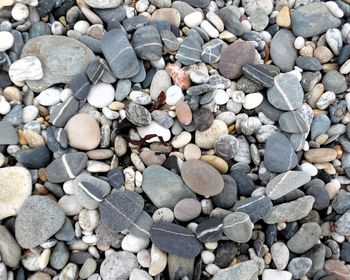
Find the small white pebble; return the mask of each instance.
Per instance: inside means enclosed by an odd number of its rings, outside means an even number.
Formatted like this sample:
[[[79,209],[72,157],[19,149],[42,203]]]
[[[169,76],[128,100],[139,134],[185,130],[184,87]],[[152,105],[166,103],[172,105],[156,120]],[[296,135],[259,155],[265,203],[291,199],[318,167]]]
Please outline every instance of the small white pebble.
[[[325,4],[328,9],[334,16],[338,18],[342,18],[344,16],[344,12],[339,7],[336,2],[332,1],[329,1],[325,2]]]
[[[210,250],[214,250],[218,247],[218,243],[216,242],[208,242],[204,244],[205,248],[209,249]]]
[[[65,29],[63,25],[58,21],[56,21],[52,23],[51,27],[51,31],[53,35],[62,35],[64,33]]]
[[[223,105],[227,103],[229,99],[229,94],[224,90],[220,89],[216,89],[215,91],[214,89],[214,102],[219,105]]]
[[[312,176],[316,176],[318,172],[317,168],[313,165],[311,163],[305,162],[306,163],[301,164],[300,169],[301,167],[301,170],[308,174],[312,177]]]
[[[90,25],[87,21],[83,20],[81,20],[77,22],[74,25],[74,30],[78,32],[83,35],[85,35],[87,32],[90,26]]]
[[[11,13],[12,18],[16,20],[17,21],[23,21],[28,18],[29,14],[29,10],[27,6],[28,5],[26,5],[22,3],[16,3],[13,7]]]
[[[215,256],[212,252],[204,250],[204,251],[201,252],[201,257],[204,263],[205,264],[209,264],[214,262],[215,260]]]
[[[211,264],[206,265],[205,269],[210,275],[214,275],[221,269],[216,265],[211,263]]]
[[[14,42],[14,38],[12,34],[10,32],[6,31],[0,31],[0,52],[3,52],[9,49],[13,46]]]
[[[5,99],[3,96],[0,96],[0,114],[5,115],[11,110],[11,106],[10,105]]]
[[[294,47],[298,50],[302,49],[304,47],[305,43],[305,39],[303,37],[299,36],[294,40]]]

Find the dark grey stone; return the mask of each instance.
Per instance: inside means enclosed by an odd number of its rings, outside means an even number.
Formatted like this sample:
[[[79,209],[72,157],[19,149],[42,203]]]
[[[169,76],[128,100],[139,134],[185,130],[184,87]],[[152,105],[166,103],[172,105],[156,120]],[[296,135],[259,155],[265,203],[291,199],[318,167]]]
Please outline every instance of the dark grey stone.
[[[122,168],[112,168],[107,174],[107,178],[109,183],[113,188],[120,189],[124,183],[124,176]]]
[[[131,43],[132,47],[133,47],[136,54],[139,58],[146,60],[159,60],[162,56],[162,44],[160,36],[158,31],[152,24],[147,26],[141,27],[136,30],[132,38]]]
[[[102,63],[98,59],[93,61],[86,67],[85,73],[92,84],[97,84],[101,79],[105,71],[105,69]]]
[[[302,69],[304,70],[313,71],[318,71],[322,70],[322,66],[320,62],[317,58],[308,56],[299,56],[296,60],[296,65]]]
[[[65,125],[71,117],[77,113],[79,105],[79,101],[74,97],[72,96],[62,104],[55,105],[51,110],[50,121],[54,126],[59,127],[64,127]]]
[[[12,124],[7,121],[0,121],[0,132],[1,130],[0,137],[0,145],[8,145],[17,144],[18,142],[18,136],[16,130],[13,126]]]
[[[324,266],[326,250],[326,246],[322,244],[316,244],[315,246],[303,255],[303,257],[307,257],[311,259],[312,263],[312,265],[308,273],[307,274],[308,277],[311,278],[319,271],[322,270],[323,266]]]
[[[27,150],[20,150],[15,153],[16,160],[22,164],[26,167],[32,169],[39,169],[43,167],[45,167],[49,164],[50,164],[52,156],[50,150],[45,146],[41,146],[39,147]]]
[[[66,217],[63,225],[59,231],[55,234],[55,238],[58,240],[63,241],[70,241],[74,239],[75,237],[75,232],[74,228],[70,219]],[[45,186],[46,188],[46,183]]]
[[[33,23],[32,24],[29,30],[29,36],[31,39],[37,37],[48,35],[51,35],[51,30],[50,26],[46,23],[42,21],[38,21]]]
[[[179,49],[180,45],[181,44],[177,41],[177,37],[174,34],[174,33],[169,30],[161,30],[159,31],[160,33],[161,39],[164,44],[165,47],[170,51],[176,51]]]
[[[235,257],[238,252],[238,249],[234,242],[226,240],[222,241],[220,241],[215,253],[216,257],[215,259],[215,263],[218,267],[222,268],[226,268],[231,262]]]
[[[221,39],[214,39],[206,43],[202,46],[203,52],[202,50],[201,56],[202,60],[206,63],[207,63],[211,64],[216,63],[220,60],[221,56],[221,50],[224,43]]]
[[[225,26],[225,29],[237,36],[242,36],[244,32],[245,31],[243,26],[240,22],[240,12],[237,6],[229,6],[229,7],[225,7],[219,10],[217,13],[223,22]]]
[[[210,218],[203,221],[203,222],[199,223],[196,229],[196,236],[198,240],[204,243],[209,242],[215,242],[219,241],[222,236],[223,230],[223,224],[222,220],[214,217],[215,218]]]
[[[146,126],[150,124],[152,120],[152,117],[150,112],[144,107],[133,102],[131,102],[126,110],[126,117],[129,121],[137,126]]]
[[[91,84],[90,86],[90,82],[87,76],[84,72],[82,72],[73,76],[71,81],[70,84],[70,88],[72,91],[74,97],[80,101],[81,101],[85,102],[90,90]]]
[[[182,226],[171,223],[165,222],[158,222],[153,225],[151,231],[151,239],[153,243],[163,251],[171,254],[187,258],[193,258],[197,256],[201,252],[202,248],[201,244],[197,240],[194,233],[190,230]]]
[[[279,123],[281,130],[290,133],[299,133],[297,134],[307,133],[309,130],[309,125],[300,111],[301,110],[296,110],[294,111],[286,112],[281,115],[279,119]]]
[[[329,128],[331,124],[331,122],[328,116],[323,114],[322,114],[318,116],[315,116],[312,122],[311,127],[311,140],[315,140],[320,134],[326,133]]]
[[[322,82],[326,91],[332,91],[337,94],[344,92],[347,88],[347,83],[345,78],[342,74],[335,70],[329,70],[324,76]]]
[[[175,58],[184,65],[190,65],[199,62],[201,62],[201,57],[202,49],[200,44],[195,38],[191,36],[188,36],[184,38],[183,42],[177,52]]]
[[[257,65],[247,64],[248,63],[244,64],[242,69],[245,77],[265,87],[269,88],[273,86],[274,79],[272,78],[274,77],[272,73],[268,71],[265,67],[262,67],[262,65]]]
[[[315,202],[314,203],[313,208],[317,210],[323,210],[327,208],[329,206],[330,202],[330,198],[327,191],[326,190],[323,186],[317,185],[319,186],[312,186],[307,188],[306,193],[308,195],[310,195],[314,197],[315,198]]]
[[[211,0],[181,0],[186,3],[187,3],[192,6],[196,8],[205,8],[209,5],[210,1]]]
[[[350,193],[342,191],[337,194],[332,203],[332,208],[339,214],[343,214],[350,209]]]
[[[10,123],[14,126],[17,126],[21,124],[23,120],[22,113],[22,106],[20,105],[16,105],[12,107],[11,111],[4,116],[2,120],[2,121],[6,121]]]
[[[251,194],[255,189],[255,185],[253,180],[246,174],[242,171],[238,169],[235,169],[231,171],[230,175],[235,181],[237,185],[238,194],[246,196],[252,195]]]
[[[330,119],[332,123],[339,123],[344,117],[347,111],[347,107],[346,102],[345,100],[339,100],[341,101],[337,102],[336,103],[329,106],[329,111]]]
[[[129,18],[125,19],[122,24],[125,30],[128,32],[134,31],[146,25],[148,21],[148,19],[144,16],[140,15],[142,16],[136,16]]]
[[[250,218],[253,223],[257,222],[259,220],[264,218],[270,214],[272,210],[272,205],[273,207],[271,200],[265,196],[259,196],[257,197],[253,197],[240,200],[236,202],[233,208],[233,211],[243,212],[249,215]]]
[[[108,30],[112,29],[109,27],[114,26],[114,23],[118,23],[123,21],[126,17],[126,11],[123,5],[121,5],[116,8],[104,9],[93,9],[96,14],[105,22],[107,23],[109,28],[108,29]]]
[[[350,263],[350,243],[346,242],[344,242],[341,244],[340,257],[341,259],[347,263]]]
[[[143,61],[141,60],[139,60],[139,63],[140,67],[138,73],[134,76],[129,79],[134,83],[139,83],[143,82],[146,77],[146,73]]]
[[[67,247],[64,242],[58,242],[56,246],[53,249],[50,258],[50,266],[55,269],[58,270],[59,270],[63,269],[68,262],[69,258],[69,251]]]
[[[130,226],[127,230],[133,235],[142,238],[149,238],[150,236],[150,231],[153,224],[153,220],[152,218],[147,212],[143,211],[142,211],[140,215]]]

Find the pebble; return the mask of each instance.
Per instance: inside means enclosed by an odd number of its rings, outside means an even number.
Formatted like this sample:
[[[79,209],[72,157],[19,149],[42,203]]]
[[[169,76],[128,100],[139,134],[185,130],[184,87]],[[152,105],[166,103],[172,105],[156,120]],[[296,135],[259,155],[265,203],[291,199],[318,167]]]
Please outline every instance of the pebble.
[[[295,279],[301,278],[301,277],[305,276],[310,269],[312,265],[312,261],[310,258],[304,257],[297,257],[292,259],[291,259],[288,265],[288,271],[292,273],[292,277]]]
[[[234,205],[233,210],[245,213],[249,215],[250,219],[253,223],[257,222],[259,220],[263,219],[271,214],[273,205],[270,199],[265,196],[255,196],[257,197],[252,197],[237,201]]]
[[[334,94],[338,94],[344,92],[347,88],[345,77],[337,71],[333,70],[331,70],[324,75],[322,82],[326,91],[330,91],[336,93]]]
[[[291,222],[299,220],[307,216],[311,210],[315,199],[311,196],[306,196],[297,199],[291,202],[281,204],[273,207],[272,212],[268,216],[264,218],[265,223],[270,224],[285,222]]]
[[[183,222],[190,221],[196,218],[200,215],[201,211],[201,205],[199,201],[195,199],[191,198],[187,198],[183,199],[178,202],[177,203],[174,208],[174,215],[176,219]]]
[[[247,261],[244,261],[234,265],[231,267],[219,270],[214,276],[212,279],[215,280],[225,280],[232,279],[230,280],[249,279],[256,279],[258,276],[258,270],[259,268],[257,263],[251,260]]]
[[[268,137],[266,141],[264,160],[266,168],[272,172],[277,172],[281,173],[292,169],[296,166],[298,162],[297,157],[289,141],[283,134],[279,133],[275,133]]]
[[[133,102],[131,102],[128,107],[126,111],[126,118],[132,123],[136,125],[141,127],[146,126],[151,124],[152,118],[151,113],[144,107]]]
[[[235,212],[226,216],[223,221],[223,231],[226,236],[230,239],[235,242],[242,243],[248,242],[250,239],[252,235],[252,230],[254,226],[250,219],[248,214],[241,212]]]
[[[223,224],[221,219],[215,218],[210,218],[198,224],[197,228],[196,229],[196,236],[199,241],[204,242],[217,242],[220,238],[222,236],[223,230]]]
[[[158,222],[153,225],[151,231],[151,239],[153,243],[163,251],[171,254],[187,258],[193,258],[197,256],[200,252],[202,248],[200,244],[197,240],[194,234],[188,229],[179,225],[174,224],[165,222]],[[181,244],[186,244],[186,247],[181,246]]]
[[[349,235],[350,231],[349,221],[350,217],[350,210],[349,210],[343,214],[336,222],[335,224],[336,226],[336,232],[343,235]]]
[[[280,198],[298,188],[309,182],[311,180],[311,176],[310,176],[304,172],[300,171],[290,171],[280,174],[275,177],[267,184],[266,189],[266,194],[270,199],[275,200]]]
[[[13,34],[7,31],[0,31],[0,52],[2,52],[6,51],[12,47],[14,43],[14,39]]]
[[[324,265],[324,269],[328,274],[333,276],[337,279],[342,280],[348,279],[350,277],[350,273],[346,265],[344,264],[339,260],[328,259],[330,260],[326,260]]]
[[[24,203],[18,212],[15,224],[15,233],[17,241],[22,248],[34,248],[48,239],[58,231],[64,225],[65,216],[63,211],[57,203],[44,196],[37,196],[35,195],[28,198]],[[40,224],[40,227],[32,228],[36,224]]]
[[[212,125],[210,126],[205,130],[199,130],[197,129],[195,133],[195,144],[199,147],[205,149],[209,149],[213,148],[216,141],[218,139],[222,136],[227,135],[228,131],[226,125],[223,121],[217,120],[213,120]],[[194,113],[193,117],[195,124],[197,121],[197,128],[201,123],[199,122],[204,122],[208,123],[208,119],[209,117],[209,122],[211,122],[212,115],[208,116],[206,112],[202,110],[202,114],[198,115]],[[196,118],[203,117],[203,115],[208,117],[204,118],[200,118],[202,119],[200,120]],[[208,125],[203,126],[207,128]]]
[[[202,132],[206,131],[207,130],[213,125],[214,121],[214,117],[212,113],[209,109],[205,108],[200,108],[200,109],[194,112],[193,113],[193,121],[196,127],[197,131]],[[221,123],[220,123],[215,126],[222,126]]]
[[[142,197],[138,194],[134,192],[129,191],[125,191],[119,192],[114,190],[106,197],[100,205],[100,209],[101,221],[106,227],[114,232],[119,232],[124,230],[128,228],[138,217],[140,215],[143,208],[144,204]]]
[[[303,91],[301,85],[296,77],[289,73],[281,73],[274,77],[274,86],[268,89],[267,96],[270,103],[275,107],[282,110],[289,111],[295,110],[301,106],[303,99]]]
[[[144,170],[143,175],[142,189],[147,195],[154,204],[159,208],[163,207],[174,208],[177,203],[181,200],[185,198],[195,198],[194,194],[185,184],[182,180],[180,176],[177,175],[163,167],[154,165],[149,167]],[[161,193],[163,195],[158,195]]]
[[[15,239],[5,226],[1,225],[0,228],[0,251],[3,263],[7,266],[12,268],[17,267],[21,259],[21,249]]]
[[[0,218],[3,219],[8,217],[17,215],[19,210],[25,201],[30,195],[32,190],[32,179],[31,175],[28,170],[23,167],[17,166],[19,167],[8,167],[0,168],[0,183],[1,197]]]
[[[255,49],[251,43],[242,41],[238,41],[225,48],[222,53],[221,58],[219,62],[219,70],[221,74],[225,77],[229,79],[234,79],[238,78],[243,74],[242,67],[244,63],[254,63],[255,53]]]
[[[137,127],[137,132],[139,133],[140,137],[144,138],[146,135],[153,134],[158,135],[148,140],[146,142],[150,143],[159,141],[159,137],[162,137],[164,142],[166,142],[170,140],[171,135],[170,130],[161,126],[157,123],[153,121],[151,121],[151,123],[149,125],[140,127]]]
[[[290,272],[286,271],[282,271],[271,269],[265,269],[263,273],[262,278],[264,280],[273,280],[277,279],[282,280],[290,280],[292,279],[292,275]]]
[[[0,145],[6,145],[17,144],[18,142],[18,138],[16,130],[8,121],[1,120],[3,121],[0,121],[0,129],[2,133],[0,135]]]
[[[147,26],[141,27],[136,30],[132,38],[131,44],[137,56],[142,59],[147,60],[159,60],[162,56],[162,44],[159,32],[153,25],[149,25]]]
[[[135,236],[131,234],[127,234],[123,239],[121,245],[121,246],[124,252],[125,251],[135,253],[147,248],[149,244],[149,239],[147,238],[140,238]]]
[[[49,87],[54,84],[61,83],[69,83],[72,77],[76,74],[84,71],[87,66],[95,57],[95,56],[91,50],[83,44],[72,38],[50,35],[46,35],[31,39],[24,45],[21,56],[23,57],[30,56],[35,56],[41,61],[42,69],[44,74],[42,78],[38,80],[27,80],[26,83],[34,92],[39,92]]]
[[[307,151],[304,153],[305,159],[306,159],[310,162],[315,163],[326,163],[331,161],[335,159],[336,157],[336,151],[330,148],[320,148],[316,149],[311,149]]]
[[[278,270],[283,270],[287,267],[289,260],[289,251],[287,246],[282,242],[275,242],[271,247],[271,253],[273,261],[275,265]]]
[[[181,18],[178,10],[174,8],[160,8],[153,13],[151,18],[151,22],[154,21],[165,21],[169,22],[172,25],[178,28],[180,25]]]
[[[11,64],[10,68],[9,69],[9,76],[12,82],[19,86],[23,86],[24,85],[24,81],[31,80],[41,80],[43,77],[43,69],[41,61],[35,56],[27,56],[23,58],[18,60]],[[27,70],[30,69],[30,71]]]
[[[185,37],[176,54],[176,59],[184,65],[190,65],[199,62],[201,62],[201,55],[202,51],[200,43],[194,37],[190,36],[191,37]]]
[[[203,20],[203,15],[200,11],[196,11],[194,12],[189,14],[184,17],[184,22],[186,25],[187,26],[191,28],[197,26],[199,26]]]
[[[89,92],[88,97],[87,95],[87,100],[89,104],[97,108],[102,108],[107,106],[111,104],[114,99],[114,89],[112,85],[104,83],[103,84],[102,82],[95,85],[92,85]]]
[[[184,125],[188,125],[191,124],[192,120],[192,113],[191,109],[187,103],[181,100],[179,100],[175,105],[175,112],[180,123]]]
[[[138,267],[136,256],[129,252],[118,251],[120,252],[115,252],[108,254],[102,263],[100,269],[100,274],[103,280],[114,279],[128,279],[130,275],[132,270]]]
[[[302,225],[298,232],[287,242],[287,245],[290,251],[294,253],[300,254],[304,253],[310,249],[315,245],[316,245],[319,240],[321,236],[321,230],[320,226],[316,223],[312,222],[308,223],[306,223]]]
[[[201,195],[209,196],[213,196],[219,194],[223,190],[224,186],[224,182],[219,172],[206,162],[199,160],[191,160],[184,163],[181,168],[181,175],[184,181],[189,188],[195,192]]]

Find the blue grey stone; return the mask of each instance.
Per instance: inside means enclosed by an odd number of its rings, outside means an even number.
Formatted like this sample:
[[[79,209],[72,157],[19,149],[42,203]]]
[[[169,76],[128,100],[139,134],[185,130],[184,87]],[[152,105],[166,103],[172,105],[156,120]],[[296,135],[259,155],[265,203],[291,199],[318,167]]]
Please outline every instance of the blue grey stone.
[[[336,17],[331,13],[323,2],[314,2],[300,7],[294,10],[291,16],[292,27],[293,33],[297,36],[301,36],[306,38],[325,33],[329,29],[338,27],[341,23],[340,19]]]
[[[54,126],[59,127],[64,127],[65,125],[71,117],[77,113],[79,105],[79,102],[75,97],[71,96],[70,98],[63,103],[55,105],[51,110],[50,121]]]
[[[328,116],[323,114],[320,115],[315,117],[311,125],[311,139],[314,140],[321,134],[326,133],[329,128],[331,124],[331,122]]]
[[[0,137],[0,145],[6,145],[17,144],[18,142],[18,138],[16,130],[12,125],[12,124],[7,121],[3,121],[5,120],[1,121],[0,122],[0,132],[1,130]]]
[[[233,211],[243,212],[249,215],[250,219],[254,223],[266,217],[271,213],[273,205],[271,201],[268,197],[264,196],[258,196],[256,197],[252,197],[237,201],[233,207]]]
[[[130,80],[126,79],[119,80],[117,83],[116,89],[115,96],[116,101],[123,101],[129,94],[131,90],[131,86],[132,84]]]
[[[322,66],[320,62],[317,58],[309,56],[299,56],[296,60],[296,65],[302,69],[304,70],[313,71],[318,71],[322,70]]]
[[[176,59],[184,65],[190,65],[199,62],[201,62],[201,53],[202,51],[201,46],[197,40],[193,37],[191,36],[187,36],[183,41],[183,42],[178,50],[176,55]]]
[[[286,112],[281,115],[279,119],[279,123],[281,130],[290,133],[296,133],[300,134],[308,132],[309,128],[308,124],[299,110],[295,110],[295,111]]]
[[[210,1],[211,0],[181,0],[186,3],[187,3],[192,6],[196,8],[205,8],[209,5]]]
[[[203,61],[210,64],[215,63],[216,63],[220,60],[221,56],[221,50],[224,43],[223,42],[221,39],[214,39],[204,44],[202,47],[203,50],[201,54],[201,57]]]
[[[4,121],[8,121],[10,123],[14,126],[17,126],[21,124],[23,119],[22,114],[22,106],[20,105],[15,105],[11,110],[11,111],[4,116],[2,120]]]
[[[158,31],[160,32],[161,39],[164,44],[165,47],[170,51],[176,51],[179,49],[180,45],[180,43],[178,42],[176,37],[172,31],[168,30],[162,30]]]
[[[82,72],[73,76],[71,81],[70,84],[70,88],[72,91],[74,97],[80,101],[81,101],[85,102],[90,90],[91,84],[90,86],[90,82],[87,76],[84,72]]]
[[[140,67],[138,73],[134,76],[130,78],[131,81],[135,83],[139,83],[143,82],[146,77],[146,73],[143,61],[141,60],[139,60],[139,65]]]
[[[324,76],[322,82],[326,91],[332,91],[337,94],[344,92],[347,88],[347,83],[345,78],[342,74],[335,70],[329,70]]]
[[[41,146],[39,147],[27,150],[20,150],[16,152],[15,156],[17,161],[24,165],[26,167],[32,169],[38,169],[44,167],[45,167],[51,162],[51,158],[52,158],[50,150],[45,146]]]
[[[134,31],[141,27],[145,26],[147,24],[148,20],[146,17],[141,15],[142,16],[136,16],[129,18],[125,19],[122,24],[123,24],[124,29],[128,32]]]
[[[229,7],[225,7],[221,9],[217,12],[218,16],[220,17],[224,24],[226,29],[230,32],[237,36],[242,36],[245,30],[243,26],[240,22],[240,12],[237,6],[230,6]]]
[[[332,207],[338,214],[342,214],[349,210],[350,208],[350,193],[348,192],[342,191],[337,194],[332,203]]]
[[[299,279],[307,274],[307,273],[310,269],[312,265],[312,261],[310,258],[304,257],[298,257],[291,259],[288,265],[288,271],[291,272],[294,279]]]
[[[160,36],[158,30],[152,25],[142,27],[138,28],[133,35],[131,42],[132,47],[133,47],[136,54],[139,58],[146,60],[159,60],[162,56],[162,44]]]

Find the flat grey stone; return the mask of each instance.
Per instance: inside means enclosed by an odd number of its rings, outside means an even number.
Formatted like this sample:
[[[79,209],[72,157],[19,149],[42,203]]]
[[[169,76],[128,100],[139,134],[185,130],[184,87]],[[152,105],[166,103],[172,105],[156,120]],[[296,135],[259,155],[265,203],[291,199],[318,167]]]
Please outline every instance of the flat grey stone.
[[[129,42],[127,38],[125,33],[120,29],[112,29],[102,38],[101,45],[102,51],[109,65],[112,70],[114,75],[119,79],[123,79],[128,78],[135,76],[138,72],[140,67],[135,52]]]
[[[85,71],[85,70],[89,63],[95,59],[95,55],[87,46],[72,38],[64,36],[47,35],[30,39],[24,46],[21,54],[21,58],[28,56],[36,56],[42,62],[44,77],[40,80],[30,80],[26,81],[27,85],[35,92],[39,92],[49,87],[54,84],[63,83],[69,83],[72,77],[76,74]]]
[[[196,236],[199,241],[204,242],[216,242],[222,237],[223,229],[223,223],[221,219],[213,217],[205,220],[203,222],[199,223],[196,229]]]
[[[221,56],[221,50],[224,43],[221,39],[214,39],[206,43],[202,46],[203,52],[202,50],[201,56],[202,60],[206,63],[213,64],[211,63],[216,63],[220,60]]]
[[[263,86],[268,88],[273,86],[274,78],[273,74],[266,69],[263,65],[256,65],[245,63],[247,64],[244,64],[242,69],[245,77]]]
[[[307,121],[304,117],[300,110],[296,110],[294,111],[286,112],[281,115],[279,120],[279,124],[282,131],[290,133],[300,134],[307,133],[309,130],[309,125]]]
[[[310,249],[315,245],[316,245],[319,240],[321,236],[321,228],[318,224],[314,222],[309,222],[311,223],[307,223],[303,224],[296,234],[286,243],[288,247],[293,253],[300,254],[304,253]]]
[[[257,263],[254,261],[250,260],[248,261],[244,261],[234,265],[234,266],[228,268],[222,269],[217,272],[212,279],[215,280],[254,280],[258,279],[258,272],[259,268]]]
[[[149,25],[142,27],[138,28],[133,35],[132,39],[131,44],[137,56],[142,59],[147,60],[159,60],[162,56],[162,44],[159,32],[153,25]]]
[[[266,189],[266,194],[270,199],[275,200],[282,197],[287,194],[309,182],[311,178],[308,174],[302,171],[290,171],[280,174],[275,177],[267,184]]]
[[[240,200],[236,202],[233,208],[233,211],[243,212],[249,215],[251,221],[254,223],[266,217],[271,213],[273,205],[271,201],[268,197],[264,196],[259,196],[255,197],[252,197]]]
[[[181,177],[161,166],[153,165],[145,169],[143,173],[143,178],[142,189],[154,204],[159,208],[163,207],[174,208],[177,202],[184,198],[196,198],[195,194],[186,186]]]
[[[293,32],[296,36],[301,36],[306,38],[325,33],[329,29],[338,27],[341,23],[340,19],[336,17],[331,13],[323,2],[314,2],[316,3],[311,3],[301,6],[293,11],[291,15],[292,28]]]
[[[127,230],[133,235],[142,238],[149,238],[150,236],[150,231],[153,224],[153,220],[152,218],[147,212],[143,211],[142,211],[140,215],[130,226]]]
[[[53,249],[50,258],[50,266],[55,269],[60,270],[64,268],[68,262],[69,260],[69,255],[70,257],[69,251],[65,243],[63,242],[58,242],[56,246]]]
[[[315,117],[312,122],[311,127],[311,139],[314,140],[321,134],[326,133],[328,130],[331,124],[331,122],[328,116],[321,114],[323,115],[315,116]]]
[[[116,90],[115,95],[116,102],[117,101],[122,101],[127,97],[131,90],[131,86],[132,84],[130,80],[126,79],[122,79],[117,82]]]
[[[221,19],[225,25],[225,29],[237,36],[242,36],[244,32],[245,31],[243,26],[240,22],[240,12],[237,6],[230,6],[229,7],[225,7],[221,9],[217,12],[217,14]]]
[[[71,117],[77,113],[79,106],[79,101],[73,96],[71,96],[71,97],[64,102],[64,103],[53,106],[51,110],[50,121],[54,126],[59,127],[64,127]]]
[[[336,222],[335,224],[336,226],[336,232],[340,234],[345,235],[345,236],[350,235],[350,210],[349,210],[343,214]]]
[[[297,257],[292,259],[291,259],[288,265],[288,271],[291,272],[294,279],[298,279],[302,277],[303,276],[305,276],[310,269],[312,265],[312,261],[310,258],[304,257]]]
[[[15,268],[19,263],[21,259],[21,249],[14,237],[12,235],[6,227],[2,225],[0,225],[0,252],[3,264],[4,263],[11,268]]]
[[[178,256],[172,254],[168,254],[167,259],[168,270],[169,276],[169,280],[175,280],[180,279],[184,277],[188,277],[190,280],[193,277],[195,260],[194,258],[189,259],[184,257]]]
[[[131,272],[133,269],[138,267],[138,264],[136,256],[130,252],[118,251],[119,252],[114,252],[108,255],[104,260],[101,265],[100,270],[100,274],[103,280],[113,280],[117,279],[124,280],[128,280]]]
[[[65,216],[64,212],[56,202],[44,196],[35,195],[28,198],[24,203],[18,212],[15,224],[15,234],[18,242],[21,247],[26,249],[35,247],[44,242],[56,233],[63,225],[65,220]]]
[[[224,180],[224,188],[221,193],[217,195],[212,197],[212,199],[216,206],[226,209],[227,209],[231,207],[235,204],[237,197],[237,185],[235,181],[231,176],[227,175],[222,175],[222,176]]]
[[[16,129],[14,128],[12,124],[7,121],[0,121],[0,132],[1,130],[0,137],[0,145],[8,145],[17,144],[18,142],[18,138]]]
[[[161,30],[159,31],[161,38],[161,39],[165,47],[170,51],[176,51],[179,49],[180,45],[180,44],[177,40],[177,38],[172,31],[168,30]]]
[[[322,82],[326,91],[331,91],[337,94],[344,92],[347,88],[347,83],[345,78],[342,74],[335,70],[329,70],[323,77]]]
[[[311,71],[318,71],[322,70],[322,65],[318,59],[314,57],[306,56],[299,56],[296,60],[296,65],[300,68],[304,70]]]
[[[183,2],[187,3],[192,6],[196,8],[205,8],[209,5],[210,1],[211,0],[183,0]]]
[[[188,36],[186,37],[185,37],[175,56],[177,60],[183,64],[184,65],[190,65],[199,62],[201,62],[201,57],[202,49],[200,43],[192,36]]]
[[[245,243],[249,241],[252,235],[252,232],[254,225],[251,221],[248,214],[247,214],[243,212],[235,212],[226,216],[223,221],[223,230],[225,235],[230,239],[235,242],[240,243]]]

